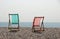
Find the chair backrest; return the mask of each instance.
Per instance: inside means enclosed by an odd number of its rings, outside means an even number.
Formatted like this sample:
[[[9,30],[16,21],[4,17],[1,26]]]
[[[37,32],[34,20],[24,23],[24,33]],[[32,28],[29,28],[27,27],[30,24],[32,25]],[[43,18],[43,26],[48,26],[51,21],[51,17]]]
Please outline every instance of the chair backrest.
[[[13,24],[18,24],[19,22],[19,15],[17,14],[9,14],[9,22]]]
[[[40,25],[40,21],[41,23],[44,19],[44,17],[35,17],[33,22],[33,26],[39,26]]]

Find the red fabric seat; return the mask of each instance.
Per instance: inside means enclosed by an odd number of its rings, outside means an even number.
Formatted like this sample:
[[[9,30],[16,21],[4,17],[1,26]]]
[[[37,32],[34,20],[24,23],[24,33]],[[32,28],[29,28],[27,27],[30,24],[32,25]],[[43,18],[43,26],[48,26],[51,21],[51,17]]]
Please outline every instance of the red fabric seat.
[[[41,18],[35,18],[34,25],[40,25],[40,22]]]
[[[44,17],[34,17],[33,23],[33,27],[31,27],[35,30],[40,30],[43,28],[41,27],[44,27],[43,23]],[[40,29],[38,29],[38,28],[39,28]]]

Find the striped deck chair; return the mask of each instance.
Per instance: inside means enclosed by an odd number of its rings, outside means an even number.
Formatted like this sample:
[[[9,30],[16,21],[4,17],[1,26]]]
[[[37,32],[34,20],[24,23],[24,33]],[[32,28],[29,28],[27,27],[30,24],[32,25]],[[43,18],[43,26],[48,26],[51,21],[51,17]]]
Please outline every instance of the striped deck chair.
[[[32,31],[35,32],[36,31],[41,32],[39,31],[44,31],[44,24],[43,23],[44,17],[35,17],[33,21]]]
[[[19,30],[19,15],[17,14],[9,14],[9,23],[8,27],[9,31],[14,30]]]

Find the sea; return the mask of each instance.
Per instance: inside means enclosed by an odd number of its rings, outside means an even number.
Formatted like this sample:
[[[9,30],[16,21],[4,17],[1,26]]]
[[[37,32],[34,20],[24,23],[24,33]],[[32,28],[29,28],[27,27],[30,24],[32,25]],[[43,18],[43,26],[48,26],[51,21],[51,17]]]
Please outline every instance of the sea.
[[[60,22],[44,22],[44,27],[49,28],[60,28]],[[22,27],[32,27],[33,26],[33,22],[19,22],[19,26]],[[10,23],[6,22],[0,22],[0,27],[8,27],[8,24]]]

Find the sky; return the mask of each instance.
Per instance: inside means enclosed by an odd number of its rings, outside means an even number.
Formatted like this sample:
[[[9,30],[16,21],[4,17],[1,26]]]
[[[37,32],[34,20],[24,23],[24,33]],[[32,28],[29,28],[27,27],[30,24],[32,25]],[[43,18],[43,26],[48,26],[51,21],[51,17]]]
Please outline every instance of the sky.
[[[13,14],[18,13],[19,15],[20,22],[32,22],[35,16],[44,16],[45,17],[44,20],[46,22],[60,22],[60,0],[0,0],[0,22],[8,22],[9,16],[8,18],[8,14],[12,14],[15,13]]]

